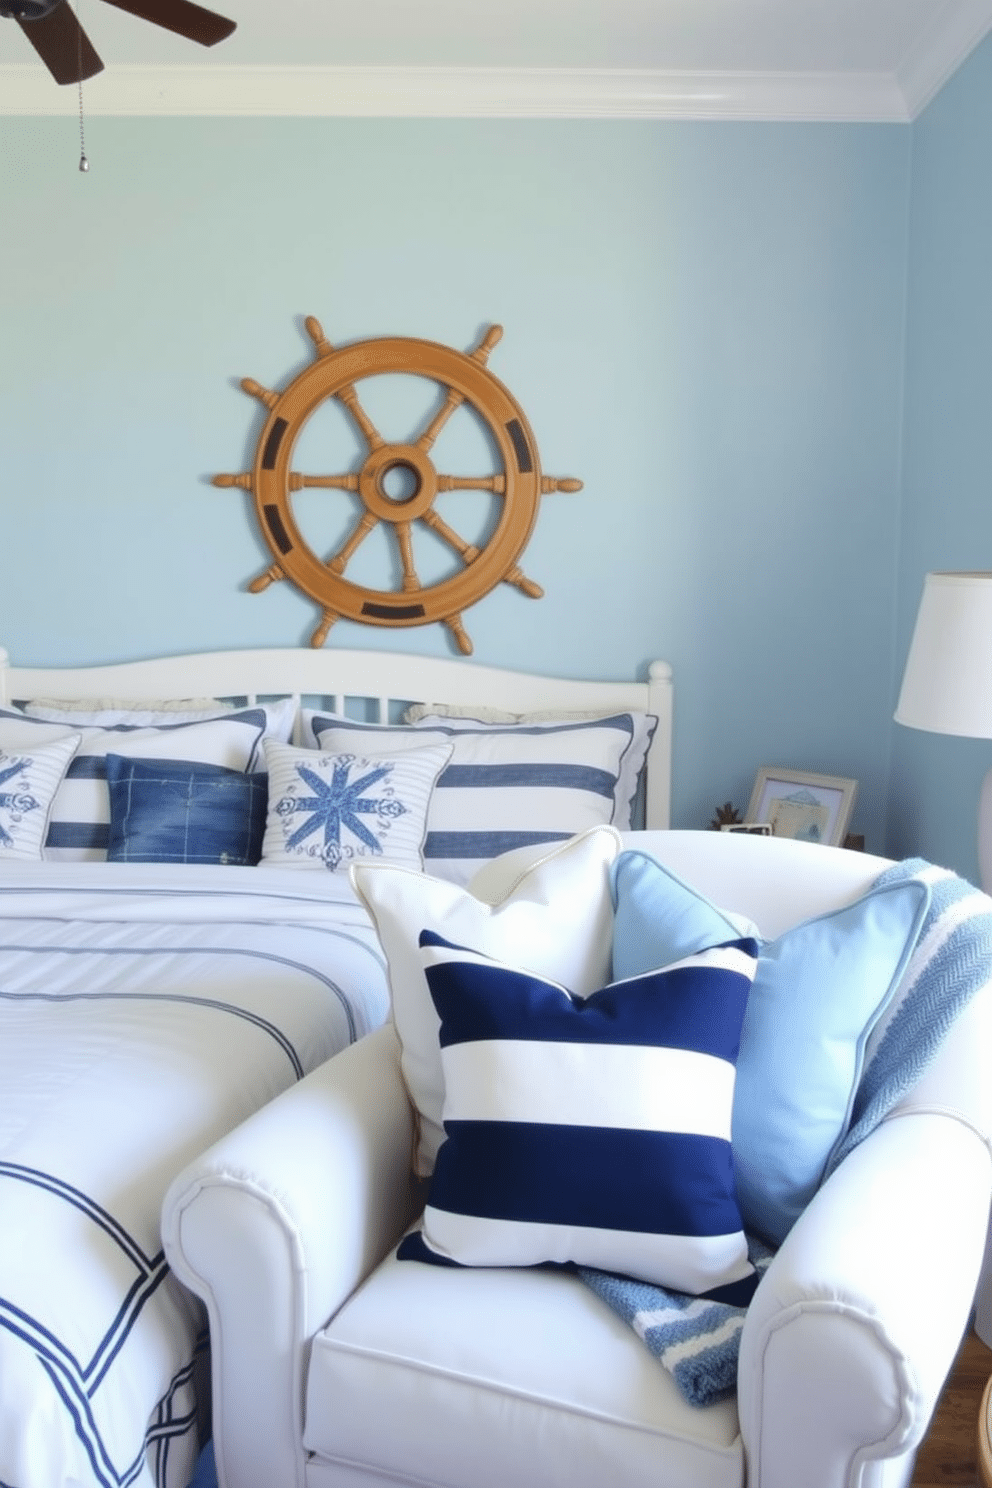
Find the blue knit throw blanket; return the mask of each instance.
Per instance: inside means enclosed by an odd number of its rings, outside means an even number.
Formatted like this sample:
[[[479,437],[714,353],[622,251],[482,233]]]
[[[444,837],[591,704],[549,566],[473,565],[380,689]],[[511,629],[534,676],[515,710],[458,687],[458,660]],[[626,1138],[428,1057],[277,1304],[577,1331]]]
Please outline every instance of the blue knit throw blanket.
[[[886,870],[876,882],[886,884],[917,877],[928,885],[932,897],[914,952],[888,1009],[871,1036],[848,1130],[836,1148],[824,1178],[872,1132],[930,1064],[956,1017],[987,980],[992,959],[992,900],[964,880],[921,859],[909,859]],[[738,1350],[746,1309],[703,1297],[697,1297],[581,1266],[577,1274],[637,1332],[653,1355],[669,1370],[682,1396],[692,1405],[705,1406],[736,1392]],[[759,1275],[768,1267],[773,1253],[752,1237],[748,1253]]]

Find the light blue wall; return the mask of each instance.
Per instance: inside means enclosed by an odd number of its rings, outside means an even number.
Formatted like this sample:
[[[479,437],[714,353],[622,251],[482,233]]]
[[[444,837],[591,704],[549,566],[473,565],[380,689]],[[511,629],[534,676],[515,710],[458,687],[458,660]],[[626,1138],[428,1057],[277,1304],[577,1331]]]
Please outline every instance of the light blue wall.
[[[990,38],[972,55],[913,126],[902,544],[893,707],[926,570],[992,569],[992,171],[992,42]],[[991,743],[936,736],[894,726],[888,850],[898,855],[917,851],[974,879],[978,872],[975,844],[977,803],[982,777],[992,763]]]
[[[677,677],[674,824],[702,826],[727,798],[745,807],[757,767],[767,763],[859,778],[862,788],[853,826],[882,847],[890,757],[911,131],[906,127],[484,121],[480,122],[91,119],[86,136],[91,173],[79,175],[71,120],[0,121],[0,198],[5,248],[0,290],[0,465],[7,540],[0,599],[0,641],[22,663],[93,662],[188,649],[306,643],[316,610],[285,584],[253,597],[243,585],[269,561],[244,493],[213,489],[210,474],[248,469],[261,411],[236,385],[243,374],[278,389],[311,359],[301,319],[314,313],[333,342],[399,333],[470,348],[491,321],[506,328],[489,364],[530,417],[546,473],[580,476],[584,491],[546,497],[522,567],[547,590],[536,603],[503,585],[464,616],[480,662],[623,677],[664,656]],[[444,629],[385,631],[338,624],[327,643],[448,652]]]

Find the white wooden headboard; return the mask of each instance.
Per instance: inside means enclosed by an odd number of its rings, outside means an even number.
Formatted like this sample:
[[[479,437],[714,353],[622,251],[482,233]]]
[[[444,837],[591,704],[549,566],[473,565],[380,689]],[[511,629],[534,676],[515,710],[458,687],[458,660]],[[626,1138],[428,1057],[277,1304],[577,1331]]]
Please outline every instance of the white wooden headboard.
[[[11,666],[7,653],[0,648],[0,704],[37,698],[87,699],[98,698],[158,699],[203,696],[250,701],[290,696],[343,712],[357,699],[365,703],[368,722],[394,720],[396,704],[423,702],[502,709],[517,712],[553,709],[598,712],[634,711],[655,714],[659,721],[648,757],[646,772],[645,826],[667,829],[670,819],[672,698],[672,672],[667,662],[651,662],[646,682],[593,681],[548,677],[480,665],[463,660],[378,651],[272,648],[198,653],[97,666],[71,668]]]

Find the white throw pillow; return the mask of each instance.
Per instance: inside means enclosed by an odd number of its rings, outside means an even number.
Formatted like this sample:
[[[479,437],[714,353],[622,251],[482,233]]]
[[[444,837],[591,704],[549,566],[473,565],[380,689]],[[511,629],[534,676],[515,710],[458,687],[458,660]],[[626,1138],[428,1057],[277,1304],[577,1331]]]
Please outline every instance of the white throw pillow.
[[[497,863],[485,874],[490,903],[457,884],[406,869],[368,862],[351,867],[351,881],[374,921],[387,958],[392,996],[392,1015],[401,1046],[401,1067],[418,1119],[419,1130],[414,1165],[420,1175],[430,1174],[444,1134],[442,1124],[444,1086],[439,1047],[439,1019],[428,988],[419,948],[420,933],[427,929],[493,957],[511,960],[586,997],[610,978],[613,914],[608,871],[622,845],[619,833],[609,826],[593,828],[556,847],[522,871],[514,864],[508,881],[501,885]]]
[[[41,860],[51,807],[69,761],[78,746],[80,735],[74,734],[60,740],[37,745],[30,751],[6,750],[0,747],[0,858]]]
[[[265,749],[269,775],[268,805],[261,861],[286,867],[335,871],[355,861],[372,858],[420,869],[428,806],[437,777],[451,755],[451,746],[433,746],[408,752],[395,758],[304,749],[266,740]]]

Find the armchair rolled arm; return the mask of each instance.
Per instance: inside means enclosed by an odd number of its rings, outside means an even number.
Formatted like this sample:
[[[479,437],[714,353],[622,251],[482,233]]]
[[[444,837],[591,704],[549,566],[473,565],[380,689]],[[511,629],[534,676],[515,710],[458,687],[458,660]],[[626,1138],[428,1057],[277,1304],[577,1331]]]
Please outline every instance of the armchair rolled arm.
[[[412,1176],[413,1114],[400,1073],[399,1045],[388,1025],[331,1059],[215,1144],[172,1183],[163,1206],[163,1241],[174,1274],[206,1305],[211,1334],[214,1438],[219,1483],[303,1484],[301,1433],[308,1342],[396,1242],[423,1201]]]
[[[802,1481],[823,1488],[869,1487],[909,1482],[912,1462],[967,1324],[981,1263],[992,1187],[992,1164],[983,1134],[953,1113],[909,1110],[888,1120],[847,1157],[815,1197],[777,1252],[747,1313],[741,1340],[738,1397],[750,1488],[793,1488]],[[928,1281],[938,1271],[939,1287]]]

